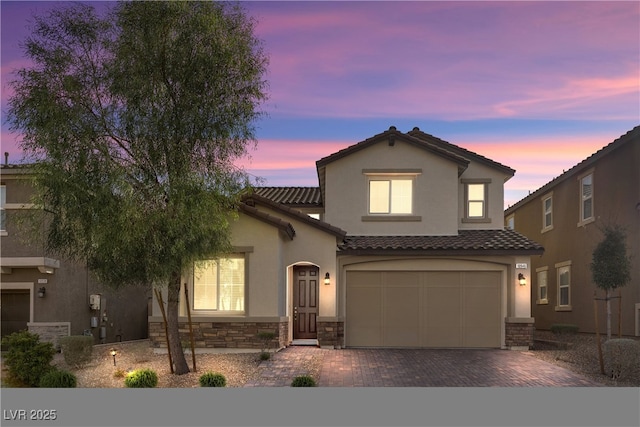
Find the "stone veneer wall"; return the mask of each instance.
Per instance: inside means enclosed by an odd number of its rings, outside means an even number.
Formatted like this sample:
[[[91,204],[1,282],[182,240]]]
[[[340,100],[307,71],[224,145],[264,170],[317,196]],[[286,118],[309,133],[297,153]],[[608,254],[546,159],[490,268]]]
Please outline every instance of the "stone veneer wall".
[[[254,349],[258,350],[262,349],[263,343],[256,335],[263,331],[277,332],[277,339],[270,348],[282,348],[288,344],[288,322],[203,322],[193,321],[192,325],[195,348]],[[151,322],[149,324],[149,338],[155,348],[167,348],[166,342],[165,331],[163,322]],[[179,322],[179,330],[182,342],[190,343],[190,332],[188,322]]]
[[[507,318],[505,322],[505,346],[510,349],[524,350],[532,348],[534,343],[534,318]]]
[[[66,336],[70,336],[70,322],[45,322],[41,323],[28,323],[27,326],[29,332],[39,335],[40,342],[51,342],[54,346],[55,349],[59,350],[60,348],[58,341],[60,337]]]
[[[332,347],[338,349],[344,347],[344,322],[340,321],[319,321],[317,324],[317,332],[318,342],[321,347]]]

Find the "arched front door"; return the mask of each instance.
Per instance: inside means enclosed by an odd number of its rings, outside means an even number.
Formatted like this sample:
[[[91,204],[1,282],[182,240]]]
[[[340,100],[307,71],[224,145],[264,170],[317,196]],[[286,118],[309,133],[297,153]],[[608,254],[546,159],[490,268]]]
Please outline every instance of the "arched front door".
[[[294,278],[293,295],[293,339],[317,339],[317,327],[316,323],[318,314],[319,271],[317,266],[294,266],[293,273]]]

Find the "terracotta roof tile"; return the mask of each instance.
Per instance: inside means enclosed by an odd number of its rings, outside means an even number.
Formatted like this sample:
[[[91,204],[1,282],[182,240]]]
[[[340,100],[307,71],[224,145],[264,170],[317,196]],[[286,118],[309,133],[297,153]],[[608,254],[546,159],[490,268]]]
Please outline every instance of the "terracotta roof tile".
[[[303,207],[322,207],[322,201],[319,187],[256,187],[254,190],[256,194],[267,198],[275,202],[290,206]]]
[[[460,230],[459,235],[426,236],[346,236],[339,248],[340,252],[403,252],[408,251],[431,252],[476,252],[481,251],[512,252],[532,254],[542,254],[544,249],[541,245],[510,229],[502,229],[498,230]]]

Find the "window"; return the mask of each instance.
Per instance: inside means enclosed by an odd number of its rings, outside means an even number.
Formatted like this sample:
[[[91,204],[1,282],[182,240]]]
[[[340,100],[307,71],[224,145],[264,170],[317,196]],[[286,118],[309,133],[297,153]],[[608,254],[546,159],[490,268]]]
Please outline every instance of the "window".
[[[508,229],[513,230],[515,229],[515,214],[514,216],[513,214],[508,217],[507,216],[506,224],[507,222],[506,226]]]
[[[557,272],[557,281],[558,287],[557,302],[556,310],[560,311],[565,310],[570,310],[571,308],[570,294],[571,278],[571,262],[556,264]]]
[[[581,198],[580,215],[580,225],[586,221],[590,221],[594,219],[593,192],[593,173],[588,174],[580,178],[580,194]]]
[[[548,267],[543,267],[536,270],[537,274],[538,293],[537,300],[537,304],[548,304],[548,298],[547,293],[548,289],[547,285],[547,281]]]
[[[411,214],[413,211],[413,179],[401,178],[388,179],[376,178],[369,179],[369,205],[368,214]]]
[[[464,185],[465,208],[463,222],[480,222],[485,223],[491,221],[488,217],[488,185],[492,180],[478,179],[467,179],[461,181]]]
[[[5,208],[6,200],[6,186],[4,185],[0,185],[0,231],[2,232],[6,231],[6,212]]]
[[[552,195],[547,195],[542,198],[542,233],[553,229],[553,200]]]
[[[200,261],[195,263],[193,281],[194,285],[193,298],[193,310],[212,310],[230,312],[243,312],[245,295],[245,260],[243,255],[213,260]]]

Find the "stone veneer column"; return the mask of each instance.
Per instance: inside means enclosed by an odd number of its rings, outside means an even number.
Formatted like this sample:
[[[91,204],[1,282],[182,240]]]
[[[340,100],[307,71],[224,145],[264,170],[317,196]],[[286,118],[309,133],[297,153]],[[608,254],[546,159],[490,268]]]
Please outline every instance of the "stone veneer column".
[[[317,324],[318,342],[321,347],[336,348],[338,349],[344,346],[344,321],[319,321]]]
[[[505,318],[505,346],[511,350],[528,350],[532,348],[534,343],[534,318]]]

